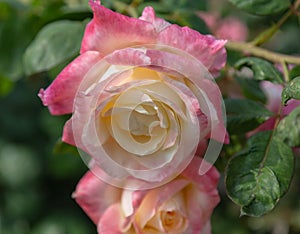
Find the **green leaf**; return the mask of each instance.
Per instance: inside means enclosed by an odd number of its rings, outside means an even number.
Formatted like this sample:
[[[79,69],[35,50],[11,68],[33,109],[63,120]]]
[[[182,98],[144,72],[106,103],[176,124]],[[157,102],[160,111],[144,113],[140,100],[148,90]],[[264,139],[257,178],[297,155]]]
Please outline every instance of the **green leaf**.
[[[0,75],[0,97],[3,96],[4,96],[8,95],[13,88],[14,84],[11,80],[5,77]]]
[[[243,99],[226,99],[225,104],[227,115],[227,128],[230,134],[239,134],[247,132],[256,128],[257,127],[271,116],[274,114],[266,109],[263,105],[251,100]]]
[[[47,25],[39,32],[34,41],[30,44],[25,53],[23,59],[25,71],[27,75],[32,75],[32,74],[48,70],[70,58],[73,57],[79,53],[80,46],[85,26],[85,23],[63,20],[65,21],[58,21]]]
[[[238,8],[253,14],[260,15],[268,15],[278,13],[283,11],[289,8],[290,4],[290,0],[228,0],[232,3]]]
[[[289,75],[290,79],[293,79],[299,76],[300,76],[300,66],[296,66],[294,67],[290,70]]]
[[[204,34],[206,34],[211,33],[207,27],[205,22],[198,16],[195,13],[195,12],[185,9],[186,10],[176,10],[175,15],[177,16],[176,21],[176,23],[182,26],[187,26],[200,32]]]
[[[260,86],[260,82],[256,80],[247,78],[245,77],[237,77],[239,76],[235,77],[235,78],[241,87],[244,95],[246,98],[256,101],[258,101],[266,104],[267,98]]]
[[[282,93],[282,104],[286,105],[289,100],[292,99],[300,100],[300,76],[291,80],[283,90]]]
[[[227,193],[232,200],[241,207],[241,214],[258,217],[265,214],[273,209],[279,200],[287,191],[293,174],[294,162],[293,154],[291,148],[284,143],[269,131],[265,132],[260,132],[249,139],[248,143],[248,147],[230,160],[226,172],[226,180]]]
[[[259,80],[268,80],[272,82],[281,83],[283,83],[283,78],[281,73],[269,62],[265,60],[259,58],[253,57],[246,57],[248,58],[243,58],[238,61],[235,65],[236,68],[240,70],[243,67],[248,67],[253,71],[254,79]]]
[[[300,107],[296,107],[288,116],[281,120],[276,130],[276,136],[288,145],[288,146],[293,147],[300,146]]]

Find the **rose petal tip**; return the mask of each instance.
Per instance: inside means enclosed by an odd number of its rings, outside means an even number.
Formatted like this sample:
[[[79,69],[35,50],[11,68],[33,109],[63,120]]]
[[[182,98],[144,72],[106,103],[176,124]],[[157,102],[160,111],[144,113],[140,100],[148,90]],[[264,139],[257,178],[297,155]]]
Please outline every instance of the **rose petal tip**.
[[[40,89],[39,94],[38,92],[38,96],[41,100],[44,106],[48,106],[47,102],[46,101],[46,97],[45,90],[44,89]]]

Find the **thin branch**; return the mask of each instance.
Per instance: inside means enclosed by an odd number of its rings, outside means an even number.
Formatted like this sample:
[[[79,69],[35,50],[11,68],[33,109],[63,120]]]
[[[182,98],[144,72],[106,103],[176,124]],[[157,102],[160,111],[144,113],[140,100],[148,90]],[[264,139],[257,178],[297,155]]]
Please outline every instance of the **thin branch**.
[[[280,28],[289,18],[290,16],[294,15],[300,5],[300,0],[297,0],[286,13],[282,16],[280,20],[275,24],[258,35],[255,39],[251,41],[251,44],[258,46],[261,45],[270,39]]]
[[[258,57],[260,57],[275,63],[280,63],[282,64],[284,62],[290,64],[300,65],[300,57],[292,56],[274,52],[256,46],[250,43],[242,42],[236,42],[231,41],[227,42],[226,47],[228,49],[237,51],[252,55]]]

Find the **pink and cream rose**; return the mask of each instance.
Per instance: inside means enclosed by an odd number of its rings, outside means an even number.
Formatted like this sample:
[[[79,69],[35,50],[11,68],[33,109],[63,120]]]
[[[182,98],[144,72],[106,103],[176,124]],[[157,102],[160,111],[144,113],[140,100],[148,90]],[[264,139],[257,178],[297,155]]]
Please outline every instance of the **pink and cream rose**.
[[[150,7],[145,8],[140,18],[131,18],[112,11],[101,5],[100,1],[89,1],[95,15],[86,28],[79,56],[64,69],[46,90],[41,90],[39,95],[52,114],[57,115],[72,113],[72,117],[65,126],[62,140],[83,150],[82,156],[91,169],[101,167],[94,172],[104,180],[117,186],[124,186],[129,179],[139,179],[149,182],[153,182],[153,186],[158,186],[171,180],[183,171],[195,154],[199,141],[207,139],[215,139],[220,145],[212,144],[207,146],[216,149],[214,159],[218,156],[222,144],[226,139],[226,130],[224,126],[221,94],[212,76],[217,74],[224,65],[226,60],[225,41],[216,39],[209,35],[203,35],[189,28],[171,24],[155,16],[154,10]],[[209,169],[202,164],[202,173]],[[150,186],[148,182],[144,186]]]
[[[119,234],[123,233],[130,234],[142,234],[146,233],[157,234],[165,233],[176,234],[207,234],[211,233],[210,222],[210,217],[213,210],[219,202],[219,196],[216,188],[218,183],[219,174],[214,167],[210,167],[207,173],[201,176],[198,173],[199,166],[202,161],[199,157],[195,157],[192,162],[180,175],[170,182],[151,190],[128,190],[115,187],[105,183],[91,172],[88,172],[80,181],[73,195],[77,202],[97,226],[98,233],[113,234]]]

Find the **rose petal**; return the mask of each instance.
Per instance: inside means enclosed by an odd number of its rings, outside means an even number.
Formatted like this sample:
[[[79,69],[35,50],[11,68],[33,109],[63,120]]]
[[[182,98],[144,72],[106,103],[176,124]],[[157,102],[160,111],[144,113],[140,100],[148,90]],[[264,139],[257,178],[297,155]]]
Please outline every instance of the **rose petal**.
[[[188,217],[189,217],[190,226],[193,230],[192,234],[200,232],[207,221],[209,221],[212,212],[220,200],[217,189],[216,190],[219,178],[219,173],[212,165],[206,174],[200,176],[198,173],[199,164],[202,163],[208,164],[203,160],[195,156],[192,161],[186,169],[182,174],[185,177],[192,181],[194,186],[187,187],[186,193]]]
[[[49,87],[45,90],[41,89],[39,95],[42,100],[44,105],[48,107],[50,112],[54,115],[58,115],[70,113],[73,111],[73,104],[77,90],[82,80],[87,72],[101,57],[99,53],[94,51],[88,51],[78,57],[66,67],[64,69],[57,77]]]
[[[194,56],[207,67],[207,68],[213,75],[217,75],[220,69],[225,65],[226,61],[226,51],[224,47],[227,41],[223,40],[217,40],[209,35],[203,35],[198,32],[187,27],[181,27],[177,25],[171,25],[164,30],[159,33],[158,39],[158,43],[166,45],[180,49]]]
[[[226,138],[226,129],[224,125],[223,117],[222,104],[222,98],[221,93],[217,85],[211,78],[212,78],[205,67],[195,59],[191,59],[187,54],[183,53],[179,55],[166,52],[162,51],[152,50],[147,50],[147,54],[151,59],[152,65],[154,65],[152,69],[158,70],[162,67],[169,70],[174,70],[188,78],[189,82],[194,84],[188,86],[198,98],[200,111],[205,114],[210,122],[209,129],[211,134],[206,137],[212,138],[220,142],[228,143],[228,138]],[[174,52],[179,53],[175,49]]]
[[[129,17],[112,11],[108,9],[103,6],[101,6],[100,1],[96,1],[90,0],[89,2],[92,9],[94,13],[94,17],[92,21],[87,25],[82,43],[81,49],[81,53],[83,53],[90,50],[94,51],[98,51],[102,54],[106,55],[118,49],[131,46],[136,45],[151,43],[155,42],[156,35],[156,31],[153,25],[146,21],[134,18]]]
[[[156,30],[156,32],[159,32],[163,30],[167,27],[170,26],[170,23],[161,18],[157,18],[154,9],[151,7],[145,7],[144,9],[141,17],[139,17],[139,19],[144,20],[153,24]]]
[[[144,228],[147,223],[155,214],[158,210],[158,209],[161,205],[172,197],[190,183],[189,181],[181,179],[177,179],[170,182],[165,186],[160,187],[150,190],[149,191],[144,198],[139,207],[136,211],[135,215],[134,224],[138,230],[139,229]],[[139,191],[135,192],[139,194]]]
[[[105,58],[110,64],[119,65],[141,66],[150,65],[151,62],[150,59],[145,53],[146,52],[141,49],[127,48],[126,49],[118,50],[115,51],[110,54]]]
[[[96,175],[89,171],[82,178],[78,184],[75,191],[72,196],[80,206],[87,214],[92,220],[96,225],[99,221],[99,220],[103,215],[106,209],[111,205],[115,203],[120,201],[121,197],[121,190],[115,187],[109,185],[100,180]]]
[[[124,233],[121,228],[122,225],[124,221],[124,218],[122,217],[121,208],[119,203],[118,203],[111,205],[105,212],[102,216],[99,223],[98,222],[97,229],[98,233],[113,234],[122,234]]]
[[[182,175],[193,181],[198,186],[201,191],[211,192],[214,193],[216,192],[215,188],[216,188],[220,177],[219,173],[216,169],[216,168],[211,165],[204,160],[196,156],[192,159],[192,160],[190,164],[188,166],[182,173]],[[201,164],[210,165],[210,168],[205,175],[200,176],[198,172],[200,163]]]

